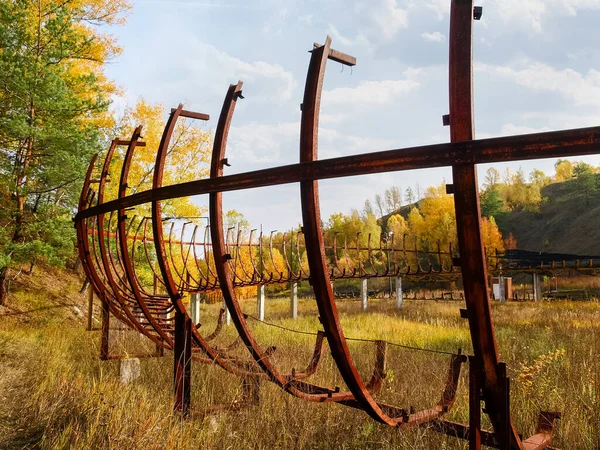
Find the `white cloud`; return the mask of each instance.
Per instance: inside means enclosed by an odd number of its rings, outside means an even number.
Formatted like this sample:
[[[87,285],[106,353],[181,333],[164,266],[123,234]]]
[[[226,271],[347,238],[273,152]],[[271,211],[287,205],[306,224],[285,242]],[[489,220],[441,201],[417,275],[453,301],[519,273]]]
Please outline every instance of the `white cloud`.
[[[245,86],[250,88],[255,98],[261,98],[273,102],[284,102],[290,100],[297,85],[293,75],[278,64],[273,64],[261,61],[248,62],[232,56],[212,46],[198,41],[194,38],[194,42],[190,47],[193,51],[187,52],[182,62],[185,68],[191,72],[188,76],[190,80],[198,80],[202,85],[204,91],[208,87],[218,89],[221,96],[227,82],[233,83],[238,80],[244,81]]]
[[[332,40],[339,43],[343,46],[347,48],[359,46],[365,47],[370,51],[370,43],[367,39],[363,34],[357,34],[354,38],[350,38],[342,34],[333,24],[329,24],[329,28],[328,33],[332,36]]]
[[[348,115],[344,113],[335,113],[331,114],[320,114],[320,116],[319,120],[320,124],[337,124],[342,122],[348,118]]]
[[[360,15],[364,16],[376,28],[377,32],[382,34],[388,40],[394,37],[399,30],[407,27],[407,10],[398,7],[396,0],[381,0],[377,2],[370,1],[366,2],[360,2],[355,5],[355,12]]]
[[[371,51],[380,44],[388,42],[392,40],[400,30],[408,27],[408,10],[398,6],[397,0],[360,0],[354,2],[354,6],[350,9],[351,13],[346,19],[342,19],[346,29],[356,30],[354,37],[347,37],[351,33],[342,34],[335,25],[329,24],[329,32],[335,39],[347,47],[360,45],[365,46]]]
[[[324,128],[320,128],[319,133],[319,158],[322,159],[354,154],[379,151],[385,150],[393,147],[394,141],[389,139],[376,138],[356,136],[340,132],[336,130]]]
[[[507,66],[501,66],[482,64],[475,64],[475,70],[509,79],[520,85],[535,91],[543,91],[556,92],[573,101],[579,106],[584,105],[600,105],[600,72],[592,68],[585,75],[569,68],[561,70],[539,62],[523,61],[520,65],[524,68],[517,69]]]
[[[450,8],[450,1],[446,0],[428,0],[425,4],[426,7],[434,12],[436,15],[437,20],[443,20],[444,16],[449,14]]]
[[[443,33],[439,32],[436,31],[436,32],[429,33],[431,32],[425,32],[420,35],[425,39],[425,40],[433,42],[441,42],[439,43],[445,42],[446,38],[446,37]]]
[[[265,163],[270,167],[277,165],[294,163],[298,161],[298,154],[300,130],[300,121],[275,124],[264,124],[256,122],[249,123],[239,126],[232,126],[229,137],[228,152],[231,161],[235,163],[235,167],[239,166],[239,162],[246,164],[261,164]],[[394,140],[358,136],[321,126],[319,130],[319,158],[322,159],[345,155],[383,150],[393,147]]]
[[[600,115],[581,115],[565,113],[558,113],[554,111],[548,112],[529,112],[521,114],[520,116],[523,121],[539,121],[545,123],[554,130],[591,127],[600,126]]]
[[[547,16],[575,16],[579,10],[600,9],[600,0],[492,0],[491,5],[497,14],[506,22],[519,22],[531,27],[535,32],[541,32],[543,28],[543,19]]]
[[[487,2],[480,1],[484,8],[484,18],[493,18],[497,17],[507,23],[517,23],[525,26],[537,32],[542,32],[544,19],[548,16],[573,16],[577,15],[578,11],[600,9],[600,0],[488,0]],[[425,7],[434,11],[439,21],[449,14],[450,8],[450,0],[427,0],[424,4]]]
[[[293,122],[274,124],[267,124],[255,122],[251,122],[240,126],[232,126],[229,139],[228,152],[234,158],[247,163],[263,163],[267,162],[271,166],[281,159],[281,154],[284,150],[298,147],[300,126],[300,122]]]
[[[346,104],[363,105],[382,105],[392,103],[396,97],[417,90],[420,86],[419,82],[412,79],[404,79],[400,80],[362,81],[357,87],[351,88],[338,88],[323,92],[323,101],[329,105],[342,105]]]
[[[298,21],[302,24],[307,25],[311,25],[313,22],[313,15],[311,14],[307,14],[298,17]]]
[[[551,129],[547,127],[537,128],[527,126],[515,125],[511,123],[503,124],[500,134],[502,136],[510,136],[527,134],[540,133],[544,132],[551,131]]]

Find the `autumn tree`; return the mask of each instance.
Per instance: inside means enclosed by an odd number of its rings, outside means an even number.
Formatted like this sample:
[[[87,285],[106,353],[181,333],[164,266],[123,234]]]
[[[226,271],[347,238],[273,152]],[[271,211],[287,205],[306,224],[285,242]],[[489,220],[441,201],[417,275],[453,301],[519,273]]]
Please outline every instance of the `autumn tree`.
[[[369,215],[370,214],[374,214],[374,210],[371,201],[368,199],[364,202],[363,213],[365,217]]]
[[[484,186],[486,190],[491,189],[495,189],[498,184],[499,184],[500,180],[500,174],[498,170],[493,167],[489,167],[486,173],[484,181]]]
[[[86,167],[93,153],[101,148],[102,130],[111,125],[107,114],[108,98],[116,90],[103,73],[105,63],[120,52],[113,39],[101,32],[100,26],[122,22],[122,14],[128,7],[126,0],[114,0],[107,2],[96,0],[57,1],[47,0],[4,0],[0,5],[0,196],[2,202],[0,244],[0,304],[6,292],[5,280],[10,266],[43,258],[50,262],[60,263],[73,253],[74,232],[69,220]]]
[[[398,210],[402,204],[402,197],[400,188],[393,186],[385,191],[385,200],[386,210],[388,214]]]
[[[412,188],[408,187],[405,192],[405,203],[407,203],[409,205],[413,204],[415,201],[415,197]]]
[[[535,183],[537,182],[528,183],[524,171],[520,167],[515,174],[508,170],[505,174],[504,184],[495,186],[497,190],[505,208],[510,211],[515,211],[540,212],[541,205],[543,200],[541,190],[544,186],[543,182]],[[543,181],[543,171],[532,175],[534,179],[538,178]]]
[[[145,147],[136,147],[128,179],[129,194],[151,189],[157,152],[165,126],[167,111],[163,105],[150,103],[141,98],[135,106],[126,108],[124,116],[119,120],[114,137],[130,137],[135,126],[142,125],[143,142],[147,143]],[[203,129],[201,122],[183,118],[177,122],[168,148],[163,177],[163,186],[205,178],[209,176],[212,138],[212,132]],[[201,216],[206,213],[206,208],[195,203],[190,196],[161,202],[164,216],[175,218],[191,218]],[[120,172],[124,150],[115,155],[109,169],[110,179],[118,180]],[[104,201],[116,198],[118,188],[117,183],[108,183]],[[242,221],[244,216],[231,210],[225,220],[235,221],[237,216]],[[149,215],[149,205],[142,205],[137,210],[138,214]]]
[[[366,249],[370,246],[374,249],[378,249],[380,245],[381,233],[381,229],[375,216],[371,214],[362,219],[357,210],[352,210],[350,214],[346,215],[341,213],[332,214],[325,225],[324,235],[326,243],[332,243],[337,239],[337,253],[335,256],[332,249],[328,249],[327,255],[331,263],[334,263],[334,258],[338,258],[338,263],[349,269],[357,268],[368,259],[368,252]],[[375,264],[383,264],[382,255],[378,254],[375,259]],[[346,254],[344,250],[345,245],[348,250]]]
[[[488,265],[493,267],[496,262],[496,253],[502,253],[505,249],[503,238],[496,224],[494,217],[487,218],[483,217],[481,224],[481,231]]]
[[[384,209],[385,211],[384,205],[384,201],[381,195],[379,194],[378,193],[375,197],[375,203],[377,210],[378,214],[379,212],[380,217],[384,215]]]
[[[593,166],[583,162],[577,162],[573,168],[573,178],[574,180],[573,187],[576,192],[584,196],[586,206],[589,206],[590,197],[597,191],[596,177]]]
[[[546,186],[551,183],[551,178],[547,176],[544,172],[538,169],[533,169],[529,176],[530,182],[533,185],[537,185],[541,187],[539,188],[542,188]]]
[[[428,188],[419,203],[419,207],[412,207],[406,218],[398,214],[392,215],[387,222],[387,233],[392,233],[395,248],[401,248],[404,244],[407,250],[412,250],[416,247],[420,252],[437,251],[437,244],[443,250],[447,250],[450,245],[457,247],[457,235],[454,202],[453,197],[447,194],[444,184]],[[494,219],[485,217],[482,222],[482,233],[487,252],[504,251],[504,246],[501,234]],[[407,263],[412,264],[417,262],[417,255],[409,253]]]
[[[506,250],[512,250],[517,249],[517,241],[512,232],[510,232],[508,236],[504,241],[504,246]]]
[[[573,172],[574,168],[571,162],[567,160],[563,160],[559,159],[555,164],[555,181],[560,182],[571,180],[573,176]]]
[[[499,215],[502,211],[504,205],[502,199],[501,199],[497,189],[493,188],[489,188],[480,194],[481,213],[482,217],[494,217]]]

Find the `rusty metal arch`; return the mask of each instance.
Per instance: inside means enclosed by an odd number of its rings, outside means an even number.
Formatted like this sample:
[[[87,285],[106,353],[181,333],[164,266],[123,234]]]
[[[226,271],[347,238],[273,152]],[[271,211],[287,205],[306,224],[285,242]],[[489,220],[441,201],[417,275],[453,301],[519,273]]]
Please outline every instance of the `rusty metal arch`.
[[[352,401],[352,395],[298,381],[295,377],[295,373],[288,375],[281,374],[270,361],[268,352],[260,347],[247,324],[245,317],[235,295],[230,265],[231,256],[227,251],[223,230],[222,205],[222,195],[219,191],[209,195],[209,206],[210,228],[213,246],[213,253],[218,278],[225,302],[231,314],[233,322],[242,340],[248,349],[251,355],[270,380],[289,393],[297,397],[317,402],[327,402]],[[238,81],[237,85],[230,85],[225,98],[217,126],[214,140],[210,174],[212,179],[222,176],[225,159],[226,143],[232,117],[237,100],[242,97],[242,83]],[[322,337],[318,336],[316,347],[320,347],[322,343]],[[315,360],[314,356],[311,362]]]
[[[396,427],[416,426],[424,422],[436,419],[442,413],[434,408],[429,411],[429,415],[423,411],[410,415],[403,409],[376,402],[371,392],[376,385],[371,381],[364,383],[353,361],[339,318],[334,298],[327,264],[321,223],[318,185],[318,181],[301,181],[300,186],[304,236],[305,234],[307,256],[311,275],[311,282],[318,306],[320,316],[331,352],[340,373],[358,405],[375,420]],[[318,125],[322,87],[327,59],[331,58],[348,65],[354,65],[354,58],[331,49],[331,39],[328,35],[323,46],[316,45],[312,52],[307,77],[302,107],[300,142],[300,162],[317,161],[318,149]],[[371,248],[369,241],[368,249],[370,260]],[[378,346],[378,354],[382,351]]]
[[[235,358],[227,357],[209,344],[207,340],[201,335],[196,327],[191,325],[191,321],[182,301],[182,295],[174,281],[165,253],[165,245],[162,224],[161,206],[160,201],[152,201],[152,221],[153,235],[157,256],[157,260],[166,289],[176,311],[175,323],[176,327],[175,334],[178,327],[185,327],[179,332],[187,336],[189,346],[192,338],[199,348],[210,360],[231,373],[247,376],[256,374],[256,372],[248,371],[246,363]],[[182,115],[208,121],[208,115],[185,112],[181,103],[171,114],[167,122],[157,153],[153,179],[153,189],[161,188],[167,150],[178,119]],[[182,397],[176,401],[176,406],[186,409],[184,405],[178,403],[183,402],[189,404],[189,400],[182,391],[175,394]],[[175,371],[177,377],[177,370],[189,371],[188,362],[183,360],[180,367],[176,365]]]
[[[215,139],[210,178],[171,186],[161,186],[167,150],[178,117],[208,119],[206,115],[184,111],[181,105],[171,113],[157,153],[152,190],[125,195],[126,174],[140,134],[127,141],[113,140],[102,169],[97,193],[91,187],[96,156],[88,168],[75,218],[79,253],[86,275],[103,304],[103,309],[162,346],[174,348],[183,361],[175,361],[176,380],[185,380],[188,354],[202,352],[207,356],[195,358],[241,375],[266,376],[289,393],[312,401],[333,401],[364,410],[376,420],[399,428],[429,422],[439,431],[471,440],[471,448],[479,448],[482,444],[505,448],[529,449],[542,448],[551,441],[551,422],[534,437],[523,441],[513,426],[509,406],[509,389],[504,364],[500,363],[487,290],[486,261],[482,246],[475,165],[485,162],[598,153],[600,128],[594,128],[474,141],[472,102],[472,25],[474,17],[473,0],[451,0],[450,37],[450,124],[451,143],[318,161],[318,112],[326,59],[348,64],[354,59],[330,48],[330,39],[313,49],[307,77],[303,106],[299,164],[228,176],[222,174],[227,134],[241,85],[231,86],[225,100]],[[385,371],[385,341],[376,342],[375,368],[369,381],[363,381],[353,363],[338,317],[330,279],[398,275],[421,277],[457,272],[460,265],[467,307],[463,316],[468,319],[474,353],[470,360],[470,426],[438,418],[453,405],[464,355],[452,355],[446,386],[439,402],[433,408],[412,414],[402,409],[376,402],[371,394],[380,387]],[[364,249],[357,235],[356,248],[348,248],[345,236],[343,252],[347,267],[340,268],[336,235],[332,247],[326,247],[321,228],[318,195],[318,179],[438,166],[452,165],[460,258],[454,258],[452,246],[446,251],[428,249],[423,260],[417,247],[408,251],[405,236],[400,250],[386,240],[386,247],[373,248],[370,235]],[[280,374],[269,361],[270,349],[261,350],[251,334],[235,297],[234,287],[310,279],[312,283],[325,333],[318,333],[313,355],[304,371]],[[300,262],[297,275],[292,269],[294,254],[293,233],[288,260],[285,235],[282,246],[286,267],[278,267],[273,254],[273,233],[269,239],[269,254],[273,272],[259,271],[254,264],[252,231],[247,246],[252,260],[252,274],[227,260],[228,253],[243,248],[239,232],[235,243],[223,235],[221,203],[222,192],[291,182],[300,182],[304,231],[296,236],[296,255]],[[222,329],[224,311],[220,312],[215,330],[204,339],[192,325],[182,301],[183,293],[221,288],[240,337],[223,349],[207,343]],[[196,243],[196,224],[191,242],[184,243],[185,224],[178,243],[173,238],[173,223],[167,241],[162,221],[161,200],[197,194],[210,194],[211,228],[206,227],[204,242]],[[341,392],[299,381],[315,373],[326,337],[335,361],[350,392]],[[164,285],[167,295],[149,294],[142,285],[133,263],[140,229],[144,230],[141,243],[156,280]],[[123,164],[118,198],[107,203],[103,199],[110,161],[117,145],[129,146]],[[153,237],[159,271],[154,269],[147,246],[147,218],[126,218],[126,208],[151,202]],[[253,359],[241,360],[226,355],[243,340]],[[479,416],[483,399],[495,432],[480,430]],[[180,245],[183,273],[174,268],[180,283],[176,283],[172,273],[174,245]],[[199,268],[196,245],[203,245],[207,266],[205,275]],[[188,264],[192,248],[200,280],[190,276]],[[308,258],[310,273],[306,271],[301,262],[301,233]],[[183,388],[176,385],[179,409],[186,410]],[[381,270],[374,260],[387,251],[388,267]],[[349,270],[349,251],[356,251],[358,269]],[[333,265],[330,269],[324,252],[333,247]],[[175,318],[156,317],[173,308]],[[216,275],[210,264],[208,245],[215,260]],[[112,220],[117,214],[117,230],[112,236]],[[416,266],[414,270],[407,254],[415,254]],[[113,242],[119,243],[114,256],[110,247]],[[369,266],[365,267],[361,253],[366,253]],[[263,248],[262,232],[257,247]],[[134,237],[128,233],[138,224]],[[206,242],[210,231],[213,244]],[[129,250],[128,238],[134,242]],[[164,300],[172,304],[165,309]],[[110,214],[107,225],[104,214]],[[397,264],[401,253],[403,264]]]

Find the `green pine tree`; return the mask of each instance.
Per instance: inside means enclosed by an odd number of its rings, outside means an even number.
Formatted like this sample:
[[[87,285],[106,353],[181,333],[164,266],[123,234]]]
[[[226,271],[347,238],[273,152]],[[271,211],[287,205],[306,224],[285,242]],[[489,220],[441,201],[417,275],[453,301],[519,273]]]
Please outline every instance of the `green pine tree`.
[[[67,2],[33,2],[29,0],[6,0],[0,3],[0,203],[0,304],[5,300],[7,271],[12,265],[35,262],[41,258],[51,263],[60,263],[73,254],[75,235],[70,221],[84,174],[92,154],[102,149],[101,137],[94,119],[107,111],[108,101],[98,67],[111,52],[105,51],[90,28],[84,25],[87,12],[82,2],[78,8]]]

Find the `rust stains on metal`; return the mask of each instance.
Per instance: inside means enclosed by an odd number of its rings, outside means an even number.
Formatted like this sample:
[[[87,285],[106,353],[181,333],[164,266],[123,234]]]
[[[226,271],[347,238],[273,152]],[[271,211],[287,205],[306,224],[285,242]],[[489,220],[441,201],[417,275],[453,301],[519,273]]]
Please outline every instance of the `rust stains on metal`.
[[[497,349],[487,284],[488,270],[482,242],[476,164],[527,159],[596,154],[600,145],[600,127],[474,141],[472,85],[472,45],[473,23],[481,14],[471,0],[451,0],[449,70],[449,112],[443,123],[450,126],[451,143],[318,160],[318,124],[323,80],[328,59],[353,67],[357,59],[331,48],[331,37],[312,48],[302,106],[299,164],[225,176],[227,138],[237,100],[242,98],[242,82],[228,87],[216,130],[209,178],[163,187],[164,169],[171,139],[178,119],[209,120],[209,115],[186,110],[180,105],[172,110],[157,150],[151,190],[128,195],[127,180],[135,149],[146,144],[140,141],[141,127],[136,128],[131,139],[114,139],[97,174],[95,155],[86,174],[75,219],[79,256],[91,285],[103,305],[101,359],[110,359],[108,338],[110,314],[151,340],[161,349],[174,349],[175,409],[185,414],[191,413],[191,362],[212,363],[243,378],[245,399],[204,411],[233,410],[258,401],[260,380],[267,379],[291,395],[315,402],[334,402],[364,411],[376,421],[398,428],[426,426],[446,434],[469,440],[471,450],[485,445],[506,449],[540,449],[550,446],[553,426],[559,414],[542,412],[536,434],[523,441],[513,425],[510,409],[509,380]],[[378,402],[373,397],[385,380],[388,342],[374,341],[374,366],[369,380],[362,379],[355,365],[340,320],[330,281],[341,278],[366,278],[393,276],[462,276],[467,310],[460,314],[468,320],[474,352],[469,358],[470,424],[451,422],[442,417],[454,406],[462,367],[468,356],[452,353],[443,392],[435,406],[419,411]],[[443,166],[452,166],[453,183],[447,192],[454,194],[460,258],[451,247],[421,252],[403,236],[367,236],[367,244],[348,245],[348,237],[336,235],[326,244],[321,225],[318,180],[324,179]],[[303,281],[311,281],[323,328],[316,333],[313,353],[304,370],[281,373],[273,362],[274,347],[263,348],[254,336],[236,296],[235,287]],[[285,233],[277,244],[272,233],[267,237],[252,231],[245,242],[241,233],[223,229],[222,192],[299,182],[303,224],[301,232]],[[239,337],[223,348],[211,344],[222,329],[226,310],[220,310],[215,329],[205,335],[193,324],[183,301],[187,295],[220,290]],[[209,194],[210,224],[202,230],[193,218],[182,218],[177,232],[173,218],[163,217],[161,201],[199,194]],[[307,381],[318,369],[326,342],[348,391],[313,384]],[[113,156],[118,146],[127,146],[122,165],[117,199],[104,202],[104,193]],[[144,286],[135,262],[143,258],[151,270],[153,286]],[[150,202],[152,217],[136,217],[130,208]],[[481,430],[481,401],[493,425],[493,431]],[[306,251],[309,269],[291,263]],[[243,343],[250,353],[244,358],[230,354]],[[272,268],[267,272],[254,261],[266,255]],[[251,267],[239,260],[242,250],[250,255]],[[388,267],[378,267],[374,261],[385,255]],[[278,266],[275,249],[284,257]]]

